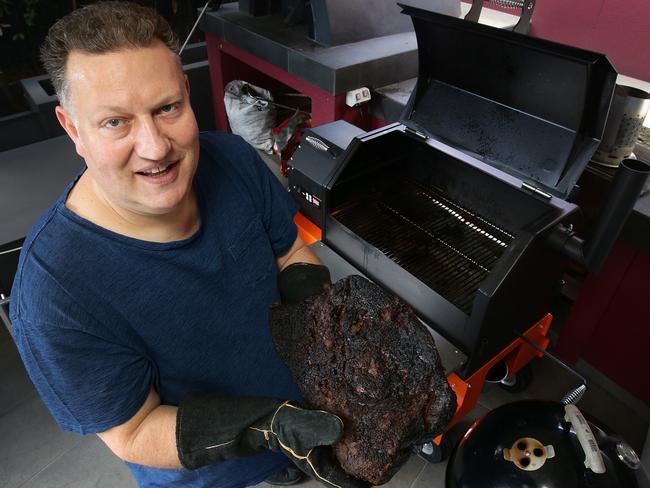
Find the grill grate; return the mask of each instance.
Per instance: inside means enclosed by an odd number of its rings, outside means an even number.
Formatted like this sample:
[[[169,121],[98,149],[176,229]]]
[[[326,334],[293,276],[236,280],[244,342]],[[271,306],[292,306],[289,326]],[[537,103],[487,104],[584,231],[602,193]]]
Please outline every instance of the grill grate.
[[[332,215],[340,222],[428,286],[466,313],[470,314],[475,292],[513,239],[514,235],[500,228],[450,200],[437,188],[424,186],[409,180],[405,180],[376,198],[359,200],[355,203],[342,206]]]

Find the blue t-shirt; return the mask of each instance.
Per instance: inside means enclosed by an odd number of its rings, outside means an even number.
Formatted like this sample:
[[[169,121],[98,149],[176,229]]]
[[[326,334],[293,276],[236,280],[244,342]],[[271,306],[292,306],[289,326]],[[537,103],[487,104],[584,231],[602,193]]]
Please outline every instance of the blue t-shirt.
[[[278,299],[276,259],[290,248],[298,234],[292,219],[297,206],[256,153],[241,138],[221,133],[203,133],[200,137],[201,153],[195,180],[201,218],[200,229],[188,239],[166,243],[147,242],[114,233],[85,220],[65,207],[65,200],[73,183],[33,228],[24,244],[12,292],[11,315],[15,340],[27,370],[41,396],[61,428],[83,434],[101,432],[128,421],[142,405],[152,385],[164,404],[177,405],[186,393],[194,391],[301,399],[290,373],[273,349],[268,322],[268,306]],[[194,470],[164,470],[129,464],[140,486],[235,487],[255,484],[286,465],[286,457],[269,451],[252,457],[222,462]]]

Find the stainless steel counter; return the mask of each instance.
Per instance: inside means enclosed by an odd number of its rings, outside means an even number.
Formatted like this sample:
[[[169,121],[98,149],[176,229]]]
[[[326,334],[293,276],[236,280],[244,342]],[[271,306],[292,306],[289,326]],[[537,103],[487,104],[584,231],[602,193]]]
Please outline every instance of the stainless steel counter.
[[[310,40],[305,25],[292,26],[285,24],[279,15],[255,17],[238,11],[237,4],[226,4],[219,11],[207,13],[200,25],[205,32],[232,44],[261,59],[311,84],[336,95],[364,86],[382,86],[417,74],[417,42],[413,32],[392,35],[331,47],[323,47]]]

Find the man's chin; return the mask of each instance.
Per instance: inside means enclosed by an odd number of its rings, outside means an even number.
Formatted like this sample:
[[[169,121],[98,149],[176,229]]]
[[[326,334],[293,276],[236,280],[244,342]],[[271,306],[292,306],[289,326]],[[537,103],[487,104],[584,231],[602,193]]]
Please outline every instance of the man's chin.
[[[153,205],[149,204],[150,205],[142,205],[134,209],[136,213],[142,216],[157,219],[162,219],[174,216],[176,214],[181,213],[182,207],[180,204],[167,204]]]

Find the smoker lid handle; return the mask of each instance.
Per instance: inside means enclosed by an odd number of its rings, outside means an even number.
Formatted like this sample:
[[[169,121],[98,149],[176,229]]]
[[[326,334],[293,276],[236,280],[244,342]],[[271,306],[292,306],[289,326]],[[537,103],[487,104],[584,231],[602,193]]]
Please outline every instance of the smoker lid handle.
[[[518,22],[513,29],[513,32],[524,34],[528,34],[532,23],[532,16],[535,5],[535,0],[526,0],[522,8],[522,12],[520,18]]]
[[[464,18],[465,20],[478,23],[479,21],[483,5],[483,0],[473,0],[472,5],[469,11]]]

